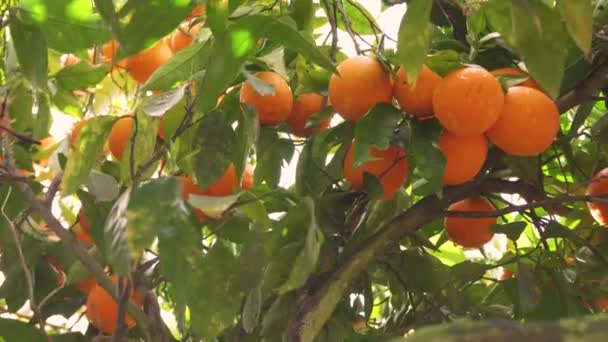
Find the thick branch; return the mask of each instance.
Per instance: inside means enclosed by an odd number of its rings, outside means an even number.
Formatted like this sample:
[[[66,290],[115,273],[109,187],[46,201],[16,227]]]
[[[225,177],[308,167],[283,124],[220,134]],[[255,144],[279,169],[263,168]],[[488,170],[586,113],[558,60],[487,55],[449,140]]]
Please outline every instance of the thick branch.
[[[410,342],[454,342],[458,341],[479,342],[486,341],[501,342],[524,341],[546,342],[561,341],[583,341],[588,342],[605,341],[608,330],[608,314],[600,314],[591,316],[574,318],[550,322],[531,322],[523,324],[516,321],[506,320],[473,322],[468,320],[458,321],[451,323],[426,327],[416,331],[410,337],[391,340],[391,342],[405,341]]]

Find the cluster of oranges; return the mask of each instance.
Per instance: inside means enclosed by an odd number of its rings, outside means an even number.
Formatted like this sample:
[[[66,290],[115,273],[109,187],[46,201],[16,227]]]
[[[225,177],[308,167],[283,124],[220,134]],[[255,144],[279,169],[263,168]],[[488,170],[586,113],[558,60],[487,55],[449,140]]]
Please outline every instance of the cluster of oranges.
[[[329,86],[329,100],[337,113],[347,120],[357,122],[376,105],[382,103],[391,104],[394,98],[403,111],[421,120],[436,119],[443,129],[436,144],[446,159],[443,180],[444,185],[457,185],[471,180],[481,171],[488,153],[488,140],[509,155],[518,156],[537,156],[551,145],[559,130],[559,111],[554,102],[530,79],[508,88],[505,93],[498,76],[528,76],[524,71],[514,68],[506,68],[490,71],[478,66],[466,66],[453,71],[442,77],[424,65],[413,87],[409,82],[404,68],[398,68],[393,79],[379,60],[366,56],[356,56],[345,60],[337,66],[339,75],[331,75]],[[354,168],[354,140],[344,160],[344,175],[355,190],[362,190],[364,172],[379,178],[384,193],[375,199],[390,199],[406,183],[408,176],[408,163],[405,151],[394,145],[383,151],[373,147],[369,152],[375,159]],[[480,219],[451,217],[446,220],[446,230],[452,241],[466,247],[480,247],[491,239],[493,234],[488,227],[496,222],[496,218]],[[479,211],[495,211],[494,207],[483,198],[471,198],[454,204],[450,210]]]
[[[203,6],[199,4],[191,13],[174,31],[164,37],[147,49],[119,61],[114,61],[119,48],[119,43],[115,40],[103,44],[101,50],[102,62],[110,66],[115,63],[117,68],[122,69],[126,69],[127,73],[139,84],[144,84],[156,70],[168,61],[173,55],[189,46],[194,40],[203,24],[196,21],[198,17],[204,14],[205,10]],[[61,66],[66,66],[76,64],[81,61],[78,57],[72,54],[67,54],[62,56],[61,61]],[[89,62],[94,63],[94,49],[88,49],[88,56]]]

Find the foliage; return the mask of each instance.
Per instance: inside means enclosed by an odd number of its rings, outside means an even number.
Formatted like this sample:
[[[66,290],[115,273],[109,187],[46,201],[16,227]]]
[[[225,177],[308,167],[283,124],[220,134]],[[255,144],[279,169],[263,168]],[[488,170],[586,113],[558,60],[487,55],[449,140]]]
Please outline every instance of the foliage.
[[[90,341],[103,330],[90,323],[84,332],[53,324],[50,317],[78,317],[86,308],[86,282],[109,290],[119,305],[112,319],[128,313],[137,323],[133,329],[121,323],[110,333],[136,340],[233,341],[351,341],[390,340],[421,328],[455,320],[552,321],[595,314],[608,308],[608,234],[601,219],[608,190],[599,177],[591,197],[585,194],[593,176],[608,166],[607,57],[608,4],[604,0],[510,1],[437,0],[383,1],[383,10],[395,10],[404,1],[408,8],[394,37],[382,32],[381,23],[357,0],[228,1],[178,0],[14,0],[0,3],[2,45],[0,211],[0,311],[0,340]],[[444,86],[441,99],[420,77],[423,65],[444,80],[458,69],[483,67],[479,77],[503,89],[505,107],[512,87],[525,86],[549,108],[559,110],[557,134],[532,120],[535,113],[526,113],[515,140],[529,143],[537,131],[546,129],[552,142],[536,155],[512,155],[497,147],[489,133],[488,156],[474,177],[458,184],[444,185],[444,170],[465,161],[448,159],[438,141],[445,124],[434,117],[406,112],[391,92],[400,67],[408,85],[433,102],[443,101],[441,119],[474,112],[463,106],[493,104],[495,113],[502,113],[503,99],[479,97],[478,93],[449,97],[467,87]],[[355,54],[371,56],[382,65],[386,74],[344,84],[356,94],[341,94],[328,103],[331,82],[341,76],[338,65]],[[284,118],[277,124],[261,120],[260,113],[279,109],[263,100],[289,92],[280,102],[299,109],[308,118],[297,134]],[[406,154],[406,170],[390,180],[396,194],[385,199],[381,154],[370,153],[390,146]],[[485,243],[464,248],[445,229],[445,216],[461,216],[458,234],[483,231]],[[483,196],[495,210],[452,212],[448,206],[474,196]],[[346,118],[334,110],[335,100],[356,102],[365,107],[361,119]],[[362,186],[350,184],[343,170],[366,166]],[[255,76],[261,70],[288,81],[281,91]],[[305,107],[299,96],[309,93],[323,95],[322,109]],[[178,34],[191,39],[182,50],[168,52],[171,39]],[[240,95],[245,82],[258,96],[254,105]],[[80,123],[64,135],[54,133],[62,123]],[[127,290],[135,289],[144,305],[128,300]],[[350,166],[343,162],[353,141],[357,141]],[[354,53],[347,50],[340,31],[352,39]],[[134,59],[159,48],[166,55]],[[133,123],[117,131],[119,118]],[[510,67],[513,74],[491,72]],[[356,68],[365,77],[365,61]],[[116,145],[124,152],[116,159]]]

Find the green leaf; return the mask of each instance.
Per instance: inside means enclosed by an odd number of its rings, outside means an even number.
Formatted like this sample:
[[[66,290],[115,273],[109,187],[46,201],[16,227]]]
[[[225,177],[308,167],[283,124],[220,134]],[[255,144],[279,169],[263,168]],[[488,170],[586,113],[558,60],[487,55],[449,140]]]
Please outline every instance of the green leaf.
[[[295,0],[290,3],[290,16],[296,23],[298,30],[312,33],[314,20],[315,16],[315,9],[314,4],[312,0]]]
[[[325,189],[332,183],[332,180],[326,172],[324,164],[319,164],[314,160],[312,152],[315,140],[314,136],[309,143],[305,144],[301,152],[296,168],[296,173],[295,186],[297,193],[303,196],[311,196],[315,197],[320,196]]]
[[[90,0],[56,0],[52,1],[44,0],[21,0],[20,4],[21,14],[30,21],[40,25],[44,33],[49,47],[62,52],[75,52],[87,49],[96,44],[100,44],[109,41],[111,38],[110,32],[99,15],[93,12],[93,7]]]
[[[223,113],[217,111],[213,111],[205,116],[198,125],[192,146],[192,151],[194,154],[194,165],[196,182],[201,188],[205,188],[221,177],[229,166],[233,159],[232,157],[236,147],[236,136],[231,124]]]
[[[245,303],[243,308],[242,319],[243,328],[248,334],[252,333],[258,324],[260,318],[262,303],[262,288],[258,285],[250,291],[246,298]]]
[[[519,300],[518,304],[521,311],[525,313],[535,309],[541,298],[542,292],[537,283],[537,280],[530,265],[523,263],[519,263],[518,271],[518,275],[516,279],[517,283],[518,294]]]
[[[50,104],[50,100],[47,93],[38,93],[38,109],[33,118],[34,122],[33,133],[33,138],[39,140],[48,137],[51,126],[52,120]]]
[[[338,6],[344,5],[344,10],[347,16],[347,19],[353,32],[363,35],[372,35],[376,33],[379,26],[374,17],[360,2],[354,0],[352,1],[344,1],[339,3]],[[338,12],[338,28],[346,32],[347,32],[345,21],[341,12]]]
[[[114,272],[118,275],[127,275],[131,270],[131,252],[129,248],[127,232],[129,222],[128,221],[127,212],[131,195],[134,190],[131,188],[127,188],[114,204],[105,222],[104,229],[104,254],[107,258],[108,263],[113,267]]]
[[[426,66],[433,71],[443,77],[462,66],[461,58],[460,53],[454,50],[449,49],[447,50],[442,50],[434,53],[427,56],[425,62]]]
[[[158,117],[163,115],[181,101],[184,97],[184,91],[188,87],[184,86],[168,91],[164,92],[158,95],[146,96],[142,101],[139,107],[143,112],[149,115],[154,117]],[[183,106],[181,109],[184,110]]]
[[[108,71],[108,67],[104,64],[100,65],[93,65],[85,61],[80,61],[79,63],[62,68],[55,76],[58,87],[67,90],[86,89],[96,85],[104,79]]]
[[[307,232],[305,241],[302,249],[296,259],[289,277],[285,283],[277,289],[278,294],[282,294],[299,288],[305,283],[309,276],[316,270],[321,248],[325,238],[316,223],[314,204],[310,198],[304,200],[304,207],[299,210],[307,210]]]
[[[232,325],[239,312],[245,293],[243,289],[250,285],[241,283],[239,274],[241,270],[235,257],[227,246],[220,242],[214,245],[204,259],[194,269],[191,275],[192,286],[188,294],[188,304],[190,308],[191,327],[196,334],[205,339],[211,340],[228,327]]]
[[[422,122],[412,122],[412,136],[407,151],[413,167],[415,177],[411,177],[415,180],[412,185],[414,192],[419,195],[425,195],[436,192],[442,189],[443,185],[443,175],[446,161],[444,156],[437,146],[438,139],[441,129],[437,123],[429,120]]]
[[[142,90],[165,90],[169,89],[179,82],[191,79],[196,75],[203,72],[208,62],[211,51],[212,41],[208,40],[203,42],[195,42],[186,48],[173,55],[170,59],[154,72],[142,87]]]
[[[109,116],[98,116],[88,120],[84,125],[75,142],[75,148],[71,149],[65,169],[61,185],[61,190],[64,195],[73,194],[79,186],[84,183],[95,164],[110,131],[117,117]]]
[[[137,172],[140,166],[146,163],[153,155],[156,144],[158,130],[159,120],[156,120],[152,117],[147,115],[140,110],[136,112],[137,120],[133,124],[131,134],[125,146],[122,158],[120,162],[121,174],[121,180],[126,184],[132,181],[131,176]],[[154,168],[150,167],[147,171],[149,173],[154,172]],[[124,118],[124,120],[132,120],[132,118]]]
[[[235,151],[234,162],[235,168],[237,172],[237,176],[241,179],[250,153],[253,146],[257,143],[260,132],[260,124],[258,118],[257,112],[250,104],[244,104],[239,112],[238,125],[236,129],[236,146],[238,147]]]
[[[89,232],[97,247],[99,247],[101,251],[105,251],[104,246],[105,246],[104,235],[104,226],[107,216],[111,209],[111,202],[105,203],[101,202],[90,193],[79,190],[77,194],[82,206],[82,210],[89,223]],[[89,188],[91,192],[93,191]]]
[[[125,57],[139,52],[151,46],[173,30],[190,14],[194,6],[193,1],[183,0],[150,0],[134,2],[135,4],[128,13],[124,13],[124,16],[129,15],[129,21],[122,27],[119,35],[120,49],[116,57],[119,60]]]
[[[257,154],[257,162],[254,174],[254,181],[256,185],[266,182],[270,188],[276,188],[279,183],[281,175],[281,169],[284,162],[289,162],[293,156],[294,150],[294,146],[291,140],[280,138],[275,128],[271,127],[261,127],[260,134],[256,148]]]
[[[403,279],[407,279],[407,289],[412,291],[421,292],[433,292],[441,289],[449,282],[451,269],[442,263],[436,258],[428,254],[415,250],[409,250],[392,260],[393,268],[400,274]],[[424,272],[419,271],[424,269]]]
[[[432,33],[432,26],[430,22],[431,9],[433,4],[433,0],[413,0],[408,3],[406,14],[403,17],[399,29],[397,48],[397,56],[400,66],[404,67],[407,76],[408,82],[412,86],[414,86],[424,62],[431,39]]]
[[[27,24],[17,17],[13,17],[10,24],[10,31],[13,45],[22,71],[26,78],[36,87],[40,89],[47,89],[47,71],[48,67],[47,44],[44,35],[37,25]]]
[[[463,262],[457,264],[451,267],[451,276],[453,281],[465,284],[469,282],[477,281],[482,278],[487,270],[493,267],[489,265],[476,263],[467,260]]]
[[[490,229],[492,231],[499,234],[505,234],[509,240],[517,241],[527,226],[527,223],[522,221],[518,221],[514,222],[510,222],[506,224],[496,224],[491,226]]]
[[[590,54],[591,50],[593,31],[593,20],[589,19],[593,17],[593,6],[591,1],[583,0],[557,0],[557,6],[561,13],[562,17],[565,21],[569,32],[571,36],[583,53],[588,56]]]
[[[34,326],[29,324],[28,323],[6,318],[0,318],[0,338],[3,338],[7,341],[21,341],[42,342],[47,340],[40,334],[40,330]]]
[[[126,218],[128,223],[127,234],[127,238],[129,249],[133,253],[141,253],[144,249],[149,247],[157,236],[162,236],[166,238],[176,235],[176,231],[183,228],[183,224],[187,215],[188,211],[181,197],[182,190],[180,181],[174,177],[167,177],[150,181],[132,192],[126,213]]]
[[[556,98],[559,94],[563,78],[568,50],[566,42],[563,38],[565,34],[564,26],[558,13],[539,0],[529,1],[516,0],[512,1],[491,0],[483,4],[488,19],[492,26],[497,30],[508,45],[512,47],[520,54],[528,69],[531,77],[539,83],[548,93],[551,97]]]
[[[355,168],[359,167],[364,163],[375,159],[370,152],[370,148],[374,146],[381,150],[385,150],[389,148],[390,144],[390,140],[393,132],[397,126],[399,119],[402,117],[398,110],[392,106],[387,104],[379,104],[372,108],[368,114],[359,120],[355,128],[355,133],[354,140],[356,141],[354,153],[354,160],[353,165]]]

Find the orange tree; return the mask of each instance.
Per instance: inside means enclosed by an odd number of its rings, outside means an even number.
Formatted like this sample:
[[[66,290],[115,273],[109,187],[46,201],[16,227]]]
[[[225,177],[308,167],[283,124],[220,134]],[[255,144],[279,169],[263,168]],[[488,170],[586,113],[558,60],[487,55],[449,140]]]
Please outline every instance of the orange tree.
[[[608,118],[604,91],[608,90],[607,6],[604,0],[510,1],[436,0],[382,1],[382,10],[402,13],[397,34],[384,33],[382,23],[356,0],[201,1],[179,0],[6,0],[0,6],[1,50],[0,295],[0,341],[89,341],[99,339],[157,341],[369,341],[397,339],[446,340],[467,336],[475,340],[497,340],[507,335],[547,341],[578,334],[597,336],[608,298],[608,195]],[[561,320],[590,322],[581,328]]]

